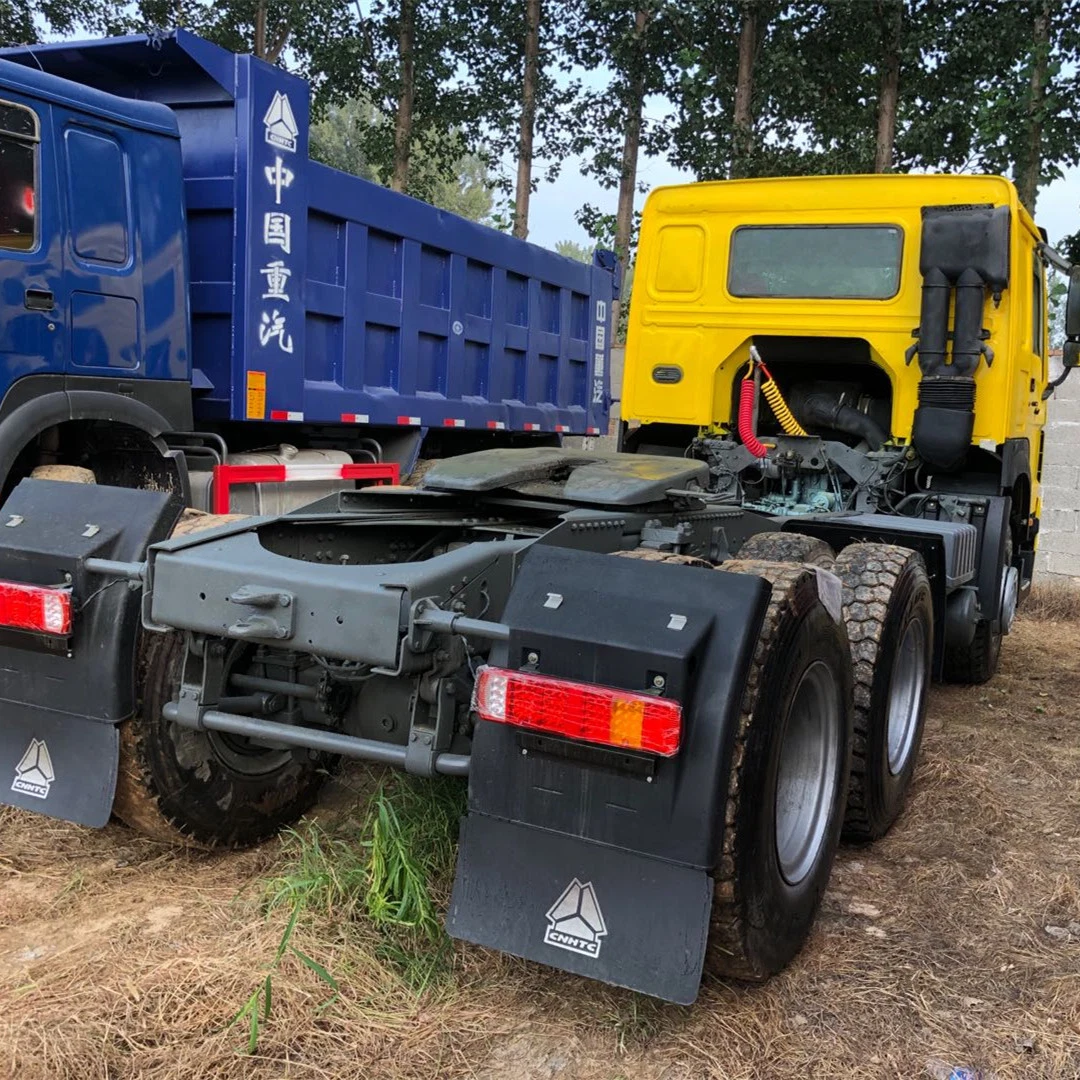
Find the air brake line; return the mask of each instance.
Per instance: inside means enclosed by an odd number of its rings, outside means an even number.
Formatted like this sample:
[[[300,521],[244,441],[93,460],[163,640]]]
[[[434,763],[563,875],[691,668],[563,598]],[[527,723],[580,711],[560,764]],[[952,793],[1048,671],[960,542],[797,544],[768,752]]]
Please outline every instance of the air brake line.
[[[756,389],[753,376],[755,362],[751,360],[747,367],[746,375],[741,381],[738,414],[738,431],[744,445],[755,458],[762,459],[767,456],[768,448],[758,440],[754,431],[754,412]]]
[[[779,388],[761,357],[756,345],[750,345],[750,365],[757,365],[764,377],[761,390],[784,433],[790,436],[807,437],[807,433],[801,426],[787,405]]]
[[[808,437],[807,433],[798,422],[788,406],[779,387],[761,358],[755,345],[750,347],[750,359],[740,389],[738,424],[739,434],[745,446],[757,459],[766,457],[768,447],[757,438],[754,428],[753,417],[756,394],[754,375],[755,369],[765,376],[760,389],[785,434],[789,436]]]

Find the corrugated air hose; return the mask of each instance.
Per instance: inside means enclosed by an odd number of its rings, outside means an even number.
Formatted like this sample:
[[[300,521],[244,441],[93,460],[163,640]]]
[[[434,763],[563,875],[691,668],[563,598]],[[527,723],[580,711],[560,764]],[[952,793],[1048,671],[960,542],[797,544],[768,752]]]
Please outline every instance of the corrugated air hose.
[[[764,376],[764,380],[761,386],[761,390],[783,431],[789,436],[807,437],[807,433],[799,423],[789,408],[778,386],[773,379],[764,363],[758,361],[759,365]]]
[[[748,365],[747,374],[741,381],[738,414],[738,431],[744,445],[755,458],[762,459],[766,457],[768,449],[763,443],[758,440],[754,431],[753,417],[755,404],[756,390],[753,378],[753,364]]]

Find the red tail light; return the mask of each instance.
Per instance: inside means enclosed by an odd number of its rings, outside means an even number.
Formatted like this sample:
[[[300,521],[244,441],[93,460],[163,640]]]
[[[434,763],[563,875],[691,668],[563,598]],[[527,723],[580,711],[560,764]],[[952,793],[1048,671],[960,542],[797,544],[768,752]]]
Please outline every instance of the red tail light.
[[[0,627],[4,627],[39,632],[53,635],[66,636],[71,632],[71,594],[69,589],[56,589],[11,582],[0,582]]]
[[[482,718],[590,742],[670,756],[676,753],[680,743],[682,710],[679,703],[669,699],[529,673],[484,666],[478,672],[474,697],[474,709]]]

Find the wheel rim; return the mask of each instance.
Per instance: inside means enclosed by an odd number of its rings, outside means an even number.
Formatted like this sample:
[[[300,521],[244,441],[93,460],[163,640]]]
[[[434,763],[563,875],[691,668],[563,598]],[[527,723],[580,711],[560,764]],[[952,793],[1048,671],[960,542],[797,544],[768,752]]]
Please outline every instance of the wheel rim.
[[[922,621],[913,617],[907,625],[894,664],[889,694],[887,735],[888,767],[894,777],[904,770],[911,755],[923,702],[923,692],[927,674],[926,633]]]
[[[235,773],[253,777],[265,776],[280,770],[292,761],[294,752],[290,747],[263,745],[246,737],[208,729],[205,733],[208,742],[218,760]],[[244,660],[251,656],[251,647],[241,643],[233,647],[223,670],[220,692],[226,693],[230,674],[245,667]],[[261,663],[258,667],[266,676],[268,667]]]
[[[1003,633],[1009,634],[1014,621],[1018,602],[1019,584],[1019,572],[1016,567],[1007,566],[1003,577],[1001,607],[1001,628]]]
[[[812,871],[825,847],[840,774],[839,755],[841,724],[840,695],[835,674],[824,661],[816,661],[804,671],[797,688],[785,724],[779,762],[776,798],[776,848],[781,873],[788,885],[797,885]]]

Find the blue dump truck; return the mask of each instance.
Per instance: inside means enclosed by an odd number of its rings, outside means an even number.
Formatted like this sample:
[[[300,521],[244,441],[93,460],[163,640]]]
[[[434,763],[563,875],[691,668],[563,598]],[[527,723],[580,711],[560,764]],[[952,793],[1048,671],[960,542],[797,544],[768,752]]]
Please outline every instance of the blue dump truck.
[[[971,649],[979,620],[1004,635],[1019,597],[1009,542],[1010,496],[987,471],[973,490],[943,468],[924,469],[919,447],[867,420],[874,360],[829,338],[838,363],[827,366],[763,300],[737,323],[746,364],[738,424],[689,430],[654,422],[617,455],[557,445],[562,435],[605,430],[610,303],[618,286],[607,255],[588,268],[309,162],[307,87],[285,73],[179,32],[170,36],[34,48],[0,60],[0,333],[5,384],[0,427],[0,800],[95,827],[114,816],[157,838],[208,847],[254,844],[305,813],[342,757],[468,779],[448,926],[452,936],[680,1003],[694,1001],[704,971],[760,981],[785,966],[808,936],[842,835],[865,842],[885,833],[902,809],[918,756],[929,684],[947,648]],[[1030,287],[1035,229],[1009,230],[1009,208],[959,205],[911,214],[903,249],[910,295],[923,277],[924,313],[914,344],[978,341],[977,320]],[[673,387],[699,363],[716,365],[698,330],[724,313],[662,306],[698,300],[694,275],[724,272],[723,244],[706,247],[696,191],[650,243],[644,230],[637,323],[688,328],[682,352],[638,356],[656,387]],[[848,498],[833,471],[834,511],[768,517],[743,491],[768,481],[797,504],[804,473],[835,462],[858,483]],[[791,417],[754,344],[758,345],[812,382],[819,409]],[[1071,271],[1065,364],[1080,365],[1080,269]],[[687,270],[680,255],[690,234],[699,263]],[[1027,375],[1010,397],[1027,403]]]
[[[230,480],[238,508],[295,506],[343,486],[353,487],[363,464],[396,464],[405,476],[417,460],[498,445],[556,444],[562,436],[607,433],[607,355],[615,260],[604,252],[588,267],[319,164],[308,158],[309,92],[306,82],[249,56],[236,56],[182,30],[171,35],[7,50],[0,67],[0,471],[7,489],[37,468],[61,465],[91,470],[100,483],[171,488],[195,508],[226,507]],[[299,481],[294,487],[247,478],[276,473]]]

